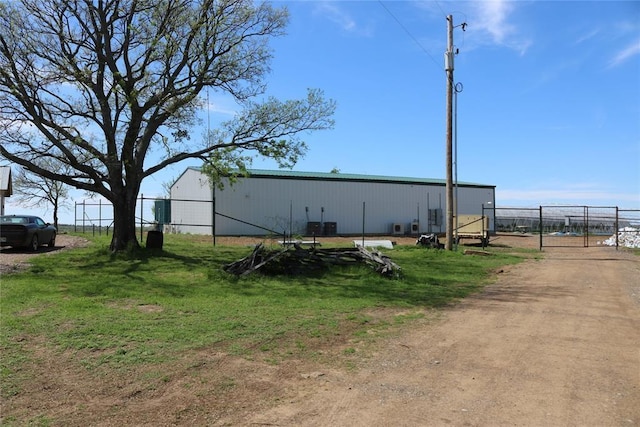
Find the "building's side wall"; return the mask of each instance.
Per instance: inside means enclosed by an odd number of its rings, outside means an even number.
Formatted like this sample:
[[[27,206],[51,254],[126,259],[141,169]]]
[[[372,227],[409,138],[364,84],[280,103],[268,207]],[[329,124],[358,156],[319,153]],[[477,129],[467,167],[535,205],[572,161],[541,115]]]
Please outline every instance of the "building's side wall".
[[[444,220],[445,210],[445,186],[396,183],[286,179],[271,177],[252,177],[240,180],[232,186],[225,186],[224,190],[215,189],[215,209],[220,215],[216,216],[215,233],[219,235],[260,235],[272,233],[281,234],[306,235],[308,222],[336,223],[338,234],[355,235],[364,232],[368,234],[392,234],[396,223],[401,225],[404,231],[410,231],[412,223],[419,223],[419,232],[443,232],[445,228]],[[180,232],[211,234],[211,205],[203,203],[198,204],[173,201],[172,206],[172,225]],[[210,200],[212,192],[201,172],[194,170],[189,170],[172,186],[171,199],[187,199]],[[493,188],[458,188],[460,213],[481,214],[482,204],[493,200]],[[433,217],[433,210],[439,209],[440,222]],[[188,224],[206,224],[210,227],[195,227]],[[246,223],[255,224],[263,228],[254,227]]]
[[[199,171],[194,169],[187,169],[178,179],[171,188],[171,220],[170,231],[183,233],[204,234],[212,234],[212,190],[205,175]]]
[[[378,234],[391,233],[393,223],[407,224],[418,220],[427,227],[427,192],[424,187],[414,187],[396,184],[332,181],[298,180],[267,178],[244,179],[227,190],[216,192],[216,210],[220,213],[265,227],[280,233],[306,234],[307,222],[336,222],[338,234],[357,234],[363,231],[363,208],[364,210],[364,229],[366,233]],[[216,222],[217,234],[247,234],[247,225],[225,218],[218,218]],[[432,189],[433,197],[437,200],[436,192],[440,189]]]

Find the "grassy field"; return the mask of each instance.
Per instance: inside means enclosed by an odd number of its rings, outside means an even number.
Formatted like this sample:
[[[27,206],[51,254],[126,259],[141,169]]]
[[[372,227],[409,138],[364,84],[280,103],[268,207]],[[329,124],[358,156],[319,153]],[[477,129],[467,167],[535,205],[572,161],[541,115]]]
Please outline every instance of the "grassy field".
[[[212,247],[210,241],[182,235],[165,235],[164,249],[160,251],[139,250],[131,253],[114,255],[108,252],[109,237],[103,236],[91,237],[93,243],[88,247],[32,258],[30,270],[2,276],[0,284],[0,344],[2,353],[0,368],[3,400],[19,394],[30,373],[23,367],[33,359],[32,347],[25,344],[36,341],[88,371],[104,370],[132,372],[142,366],[162,366],[191,351],[210,348],[247,358],[262,358],[276,364],[287,358],[317,358],[319,349],[362,335],[371,330],[388,331],[398,324],[413,321],[432,309],[444,306],[477,291],[491,280],[491,271],[501,266],[518,262],[521,258],[498,252],[493,256],[465,256],[460,253],[432,250],[414,246],[401,246],[385,251],[402,269],[402,278],[386,279],[364,266],[337,267],[309,276],[282,276],[268,277],[258,274],[238,278],[221,271],[223,265],[248,255],[252,248],[238,246]]]

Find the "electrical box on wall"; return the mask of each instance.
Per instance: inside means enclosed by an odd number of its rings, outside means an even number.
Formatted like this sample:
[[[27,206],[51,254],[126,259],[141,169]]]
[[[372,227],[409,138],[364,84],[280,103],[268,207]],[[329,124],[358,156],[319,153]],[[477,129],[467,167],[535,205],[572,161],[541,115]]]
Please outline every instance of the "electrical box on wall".
[[[442,209],[437,208],[435,209],[429,209],[429,223],[432,225],[438,225],[438,226],[442,224]]]
[[[455,56],[453,51],[449,51],[444,53],[445,71],[453,71],[454,69],[454,56]]]

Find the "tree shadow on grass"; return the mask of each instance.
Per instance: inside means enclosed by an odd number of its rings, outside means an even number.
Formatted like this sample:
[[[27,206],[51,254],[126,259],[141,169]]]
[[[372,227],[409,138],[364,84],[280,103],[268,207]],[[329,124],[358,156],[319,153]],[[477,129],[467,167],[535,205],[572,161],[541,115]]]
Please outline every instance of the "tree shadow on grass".
[[[142,297],[157,295],[162,296],[185,297],[192,293],[201,284],[196,285],[184,277],[200,272],[206,276],[207,265],[215,264],[212,253],[195,253],[191,255],[185,255],[157,249],[149,250],[143,248],[131,253],[117,254],[99,253],[76,266],[81,273],[78,286],[74,286],[75,292],[78,296],[107,296],[115,298]],[[82,276],[90,277],[91,280],[82,279]]]
[[[440,307],[447,305],[480,289],[480,285],[470,284],[462,284],[455,280],[437,279],[417,279],[409,275],[398,279],[385,278],[368,268],[361,266],[333,266],[322,271],[314,271],[308,274],[288,275],[283,274],[271,276],[259,274],[239,278],[231,276],[228,281],[220,284],[229,292],[251,297],[269,294],[272,298],[280,295],[283,299],[294,297],[314,299],[361,299],[364,305],[373,306],[378,305]]]
[[[303,273],[266,275],[259,272],[240,277],[225,273],[221,267],[235,260],[245,251],[236,249],[196,250],[192,252],[142,249],[129,254],[119,254],[99,253],[78,265],[82,275],[91,276],[72,288],[77,296],[104,296],[114,298],[149,298],[155,296],[188,297],[197,293],[215,298],[221,295],[237,295],[252,298],[271,298],[289,300],[297,298],[315,300],[362,299],[362,306],[388,305],[438,307],[447,305],[480,289],[482,279],[476,278],[458,264],[438,265],[446,256],[423,260],[426,264],[413,269],[409,265],[400,278],[392,279],[381,276],[368,266],[359,265],[335,266]]]

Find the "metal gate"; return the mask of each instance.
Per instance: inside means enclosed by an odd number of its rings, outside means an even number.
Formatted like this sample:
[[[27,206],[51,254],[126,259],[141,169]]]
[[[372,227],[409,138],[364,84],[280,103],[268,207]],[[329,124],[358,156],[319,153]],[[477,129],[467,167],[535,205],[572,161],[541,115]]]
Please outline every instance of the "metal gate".
[[[618,227],[617,207],[568,206],[540,206],[540,247],[589,247],[597,244],[597,242],[615,234]]]

